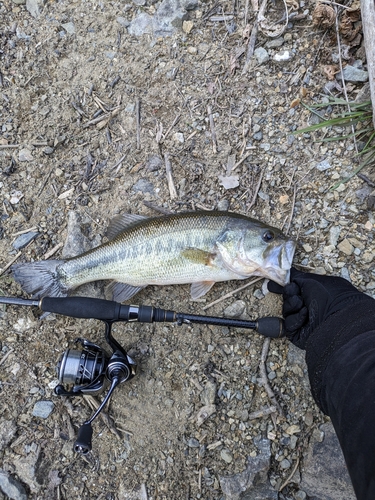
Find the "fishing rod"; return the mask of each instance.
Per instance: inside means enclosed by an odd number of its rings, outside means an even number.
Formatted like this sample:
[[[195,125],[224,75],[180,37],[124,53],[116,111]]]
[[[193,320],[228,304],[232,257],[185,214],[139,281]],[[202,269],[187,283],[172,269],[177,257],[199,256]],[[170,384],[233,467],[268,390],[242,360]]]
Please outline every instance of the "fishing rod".
[[[54,390],[55,394],[60,396],[97,395],[109,388],[101,404],[95,412],[80,428],[73,448],[76,453],[87,454],[92,448],[92,424],[108,402],[115,388],[120,384],[133,378],[136,373],[136,364],[112,335],[111,331],[113,322],[138,322],[142,323],[169,322],[179,325],[197,323],[240,328],[251,329],[267,337],[278,338],[285,336],[284,321],[279,317],[263,317],[252,321],[210,316],[181,313],[145,305],[126,305],[113,301],[84,297],[44,297],[39,300],[27,299],[12,297],[0,297],[0,304],[23,306],[35,306],[45,312],[54,313],[77,318],[96,319],[105,322],[105,340],[112,350],[112,354],[108,354],[103,348],[83,338],[77,338],[75,342],[81,344],[82,349],[67,349],[62,356],[57,365],[57,371],[59,383]],[[68,391],[64,385],[71,387]]]

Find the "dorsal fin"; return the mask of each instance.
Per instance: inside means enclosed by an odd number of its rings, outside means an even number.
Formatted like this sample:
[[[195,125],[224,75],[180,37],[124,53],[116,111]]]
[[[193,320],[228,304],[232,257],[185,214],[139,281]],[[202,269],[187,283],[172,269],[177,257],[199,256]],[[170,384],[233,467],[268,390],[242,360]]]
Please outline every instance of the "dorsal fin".
[[[144,220],[148,218],[145,216],[134,214],[119,214],[113,218],[110,222],[106,232],[106,237],[110,240],[116,237],[120,233],[126,229],[127,229]]]

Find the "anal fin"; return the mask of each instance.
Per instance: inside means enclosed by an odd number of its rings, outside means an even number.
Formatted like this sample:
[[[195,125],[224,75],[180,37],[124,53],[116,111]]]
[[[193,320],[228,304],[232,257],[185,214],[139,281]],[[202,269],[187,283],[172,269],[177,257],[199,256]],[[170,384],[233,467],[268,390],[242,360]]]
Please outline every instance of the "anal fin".
[[[144,288],[146,286],[134,286],[127,284],[113,281],[113,282],[109,284],[106,290],[111,297],[111,299],[117,302],[123,302],[130,299],[132,297]]]
[[[194,300],[199,298],[206,294],[212,287],[215,283],[215,281],[201,281],[203,282],[198,282],[192,283],[191,288],[191,298]]]

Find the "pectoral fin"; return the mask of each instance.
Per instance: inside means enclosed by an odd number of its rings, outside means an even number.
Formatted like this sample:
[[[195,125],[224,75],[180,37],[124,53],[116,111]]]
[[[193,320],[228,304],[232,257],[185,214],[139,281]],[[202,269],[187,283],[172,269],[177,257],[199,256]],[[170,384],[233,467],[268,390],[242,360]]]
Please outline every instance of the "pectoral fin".
[[[140,285],[139,287],[117,282],[113,281],[115,282],[110,283],[106,289],[106,291],[113,301],[122,302],[128,300],[145,287]]]
[[[191,288],[191,298],[194,300],[206,294],[212,287],[215,283],[215,281],[204,281],[200,282],[192,283]]]
[[[211,265],[216,255],[213,253],[209,252],[196,248],[189,247],[181,251],[181,255],[185,258],[193,263],[198,264],[207,265]]]

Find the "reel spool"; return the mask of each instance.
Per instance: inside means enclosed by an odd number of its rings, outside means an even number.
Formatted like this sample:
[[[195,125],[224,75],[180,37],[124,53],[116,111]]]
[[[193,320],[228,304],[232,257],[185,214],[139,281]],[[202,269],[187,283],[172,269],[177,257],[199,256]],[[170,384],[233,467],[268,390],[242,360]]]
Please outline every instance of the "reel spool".
[[[108,355],[101,347],[85,339],[79,338],[75,340],[82,345],[82,350],[74,349],[67,349],[63,354],[56,367],[59,383],[54,390],[55,394],[61,396],[72,396],[88,394],[93,396],[101,394],[109,385],[109,389],[98,409],[80,428],[73,448],[76,453],[87,454],[92,448],[92,422],[98,416],[105,406],[114,390],[118,385],[133,378],[136,372],[136,365],[133,359],[129,357],[122,347],[111,335],[111,323],[105,322],[106,326],[105,337],[113,351],[112,355]],[[70,386],[70,390],[65,389],[65,385]]]

